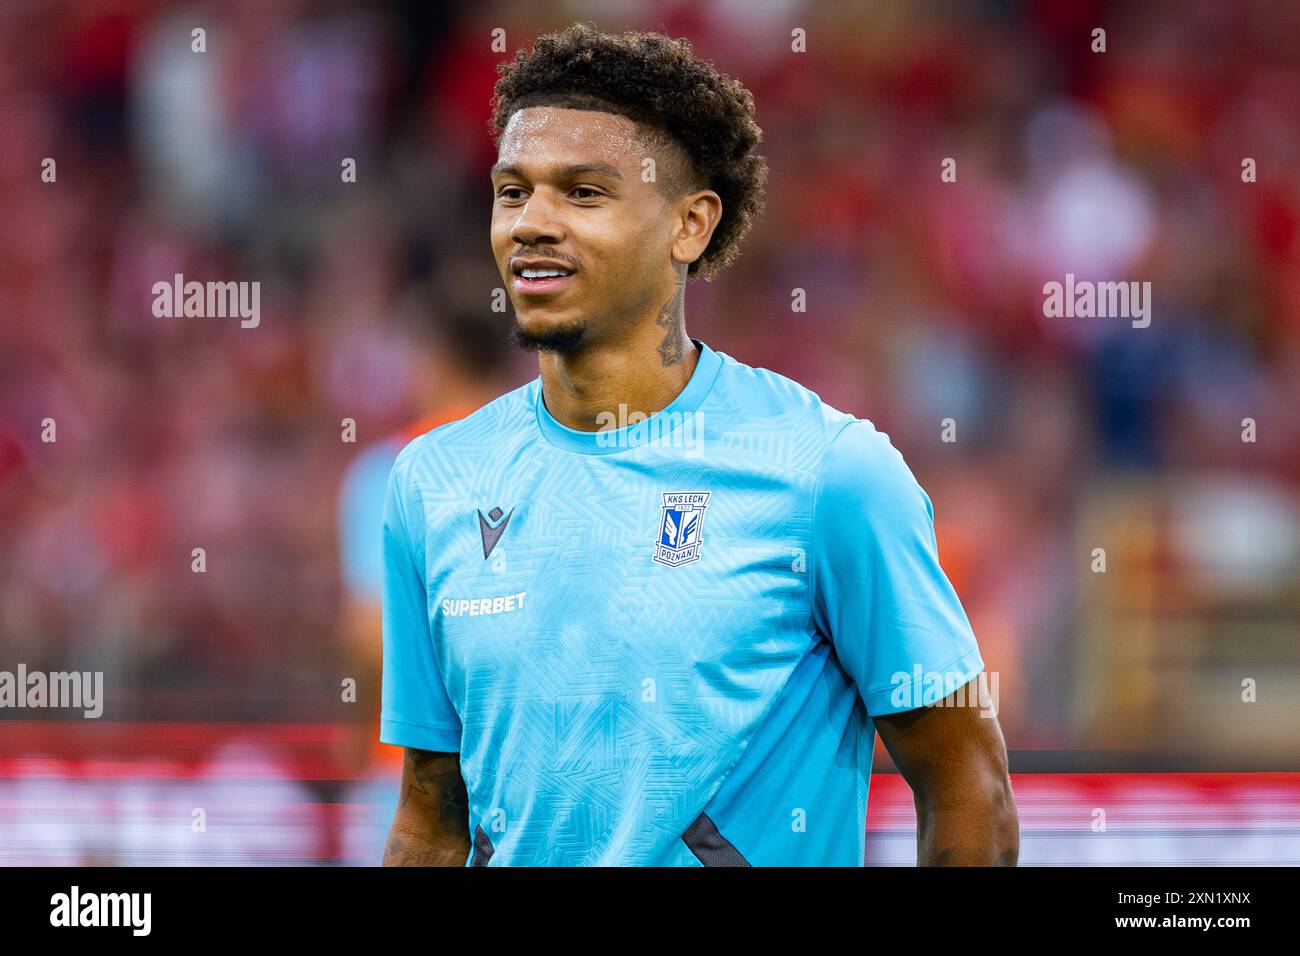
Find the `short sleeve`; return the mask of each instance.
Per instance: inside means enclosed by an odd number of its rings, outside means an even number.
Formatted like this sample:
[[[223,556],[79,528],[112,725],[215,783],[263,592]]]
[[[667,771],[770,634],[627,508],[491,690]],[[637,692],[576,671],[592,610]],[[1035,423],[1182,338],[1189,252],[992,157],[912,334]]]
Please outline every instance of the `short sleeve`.
[[[979,675],[984,666],[969,620],[939,562],[931,501],[891,442],[868,421],[856,419],[841,428],[826,451],[816,495],[813,525],[813,613],[816,626],[832,643],[843,667],[856,684],[870,716],[895,713],[935,703]]]
[[[399,477],[400,462],[389,476],[383,519],[383,556],[382,623],[383,647],[382,700],[380,740],[385,743],[431,751],[459,752],[462,732],[461,722],[447,694],[434,651],[429,625],[423,560],[415,560],[424,551],[412,549]]]

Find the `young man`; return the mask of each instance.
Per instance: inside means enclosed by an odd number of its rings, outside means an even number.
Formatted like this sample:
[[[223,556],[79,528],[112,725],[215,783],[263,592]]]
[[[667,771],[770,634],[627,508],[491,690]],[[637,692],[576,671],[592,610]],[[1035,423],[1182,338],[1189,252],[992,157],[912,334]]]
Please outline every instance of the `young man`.
[[[765,173],[750,93],[694,56],[688,43],[653,34],[606,35],[581,26],[543,38],[504,69],[495,89],[492,247],[516,311],[515,342],[539,353],[540,378],[408,444],[393,467],[386,506],[382,741],[407,747],[400,802],[385,853],[385,864],[500,865],[863,865],[867,789],[876,728],[916,795],[921,863],[1013,864],[1018,852],[1017,821],[998,723],[975,706],[927,707],[976,678],[984,667],[966,616],[937,560],[930,501],[886,436],[781,375],[745,365],[685,333],[684,300],[688,277],[711,276],[732,260],[760,205]]]
[[[358,699],[372,700],[379,689],[382,669],[380,636],[384,557],[381,536],[385,491],[397,455],[411,440],[439,426],[466,416],[501,392],[510,351],[486,326],[494,318],[463,303],[447,302],[444,294],[436,305],[428,299],[452,277],[441,273],[408,294],[398,310],[399,327],[404,331],[417,382],[416,405],[420,417],[396,431],[362,447],[345,471],[338,498],[338,527],[342,576],[341,636],[346,672],[357,680]],[[346,752],[351,766],[361,772],[345,798],[361,811],[350,816],[344,835],[344,858],[358,862],[373,861],[385,844],[396,798],[393,783],[404,758],[403,750],[379,742],[379,712],[366,711],[358,748]]]

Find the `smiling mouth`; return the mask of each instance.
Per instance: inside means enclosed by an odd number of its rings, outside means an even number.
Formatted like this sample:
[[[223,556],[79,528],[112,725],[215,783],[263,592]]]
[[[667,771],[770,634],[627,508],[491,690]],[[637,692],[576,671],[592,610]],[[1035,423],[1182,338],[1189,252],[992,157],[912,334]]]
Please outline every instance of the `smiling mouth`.
[[[556,266],[538,266],[536,267],[517,267],[513,269],[515,290],[526,295],[535,295],[549,293],[560,290],[572,277],[575,270]]]

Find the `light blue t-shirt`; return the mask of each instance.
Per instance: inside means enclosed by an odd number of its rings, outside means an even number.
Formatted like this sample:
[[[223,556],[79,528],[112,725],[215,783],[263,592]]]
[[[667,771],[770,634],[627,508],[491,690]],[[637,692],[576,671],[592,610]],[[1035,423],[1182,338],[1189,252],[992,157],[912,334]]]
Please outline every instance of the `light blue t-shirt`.
[[[338,500],[338,520],[342,573],[345,586],[352,595],[377,602],[381,600],[384,560],[380,545],[380,538],[386,487],[396,458],[403,446],[402,438],[394,435],[376,442],[363,450],[349,465],[345,473]]]
[[[867,793],[875,731],[870,717],[928,705],[978,676],[984,665],[966,615],[938,561],[931,502],[887,436],[782,375],[748,366],[694,339],[701,353],[689,383],[671,404],[647,418],[621,411],[601,433],[571,430],[550,416],[539,378],[408,444],[392,467],[385,510],[382,742],[458,754],[469,798],[470,865],[863,865]]]

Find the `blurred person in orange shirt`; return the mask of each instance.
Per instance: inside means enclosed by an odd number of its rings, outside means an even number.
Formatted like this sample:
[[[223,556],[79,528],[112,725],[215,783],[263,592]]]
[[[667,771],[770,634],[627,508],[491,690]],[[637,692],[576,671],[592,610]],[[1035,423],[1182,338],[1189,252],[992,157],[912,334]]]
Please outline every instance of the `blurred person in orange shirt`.
[[[354,749],[349,747],[349,762],[366,772],[401,765],[403,749],[379,743],[379,697],[382,651],[381,628],[382,546],[383,509],[389,473],[400,450],[413,439],[445,423],[465,417],[499,393],[510,356],[490,318],[463,304],[434,315],[417,309],[417,315],[402,321],[414,341],[412,352],[419,418],[361,449],[346,470],[339,494],[338,511],[343,587],[343,633],[346,674],[357,681],[357,699],[366,714]]]

